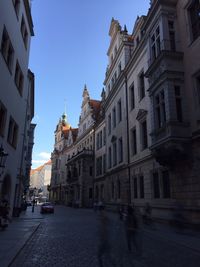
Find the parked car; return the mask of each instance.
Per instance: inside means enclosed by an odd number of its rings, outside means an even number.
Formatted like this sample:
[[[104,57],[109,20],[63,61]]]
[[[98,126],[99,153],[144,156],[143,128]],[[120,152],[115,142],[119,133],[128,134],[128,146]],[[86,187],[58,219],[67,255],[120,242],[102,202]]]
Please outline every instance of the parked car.
[[[41,207],[40,213],[43,213],[41,214],[46,213],[54,213],[54,205],[52,203],[48,202],[44,203],[41,205]]]

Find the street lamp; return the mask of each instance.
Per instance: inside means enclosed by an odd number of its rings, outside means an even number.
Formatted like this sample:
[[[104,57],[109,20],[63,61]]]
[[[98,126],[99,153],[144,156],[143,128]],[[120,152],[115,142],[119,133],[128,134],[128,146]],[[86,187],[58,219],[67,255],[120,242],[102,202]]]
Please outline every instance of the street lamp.
[[[8,154],[7,152],[6,154],[2,145],[1,143],[0,152],[0,178],[3,173],[5,166],[6,161]]]

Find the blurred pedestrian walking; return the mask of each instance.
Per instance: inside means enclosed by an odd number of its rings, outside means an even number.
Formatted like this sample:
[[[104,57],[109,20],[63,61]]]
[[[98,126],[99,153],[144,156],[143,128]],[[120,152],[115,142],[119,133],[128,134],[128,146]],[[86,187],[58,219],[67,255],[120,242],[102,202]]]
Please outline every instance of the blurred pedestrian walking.
[[[125,224],[126,235],[127,245],[129,252],[136,252],[138,256],[139,255],[142,255],[142,231],[139,230],[139,228],[138,219],[136,215],[136,211],[134,206],[129,205],[127,208],[127,213],[126,217]]]

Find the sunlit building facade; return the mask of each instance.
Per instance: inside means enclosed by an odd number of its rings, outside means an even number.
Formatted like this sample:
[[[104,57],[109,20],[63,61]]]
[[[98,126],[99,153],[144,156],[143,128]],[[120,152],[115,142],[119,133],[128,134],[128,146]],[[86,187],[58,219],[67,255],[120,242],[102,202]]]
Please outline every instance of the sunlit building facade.
[[[28,0],[20,1],[9,0],[0,2],[0,90],[0,144],[3,150],[3,153],[8,154],[6,164],[0,167],[0,199],[6,199],[11,207],[10,211],[11,215],[13,210],[20,208],[22,197],[26,192],[29,185],[29,178],[31,162],[31,157],[33,142],[33,136],[35,125],[30,123],[34,115],[34,74],[28,68],[29,57],[31,37],[34,36],[30,5]]]

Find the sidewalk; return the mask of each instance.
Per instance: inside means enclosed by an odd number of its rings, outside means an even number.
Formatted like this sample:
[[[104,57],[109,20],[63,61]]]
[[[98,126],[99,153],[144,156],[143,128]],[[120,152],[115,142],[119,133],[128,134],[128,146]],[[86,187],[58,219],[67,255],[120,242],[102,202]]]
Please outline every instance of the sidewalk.
[[[43,218],[40,214],[40,207],[36,206],[33,214],[32,211],[32,207],[28,207],[26,211],[24,211],[21,213],[19,218],[14,218],[7,228],[3,231],[0,230],[0,266],[3,267],[8,267],[9,265],[24,246],[29,239],[37,229],[39,226]]]

